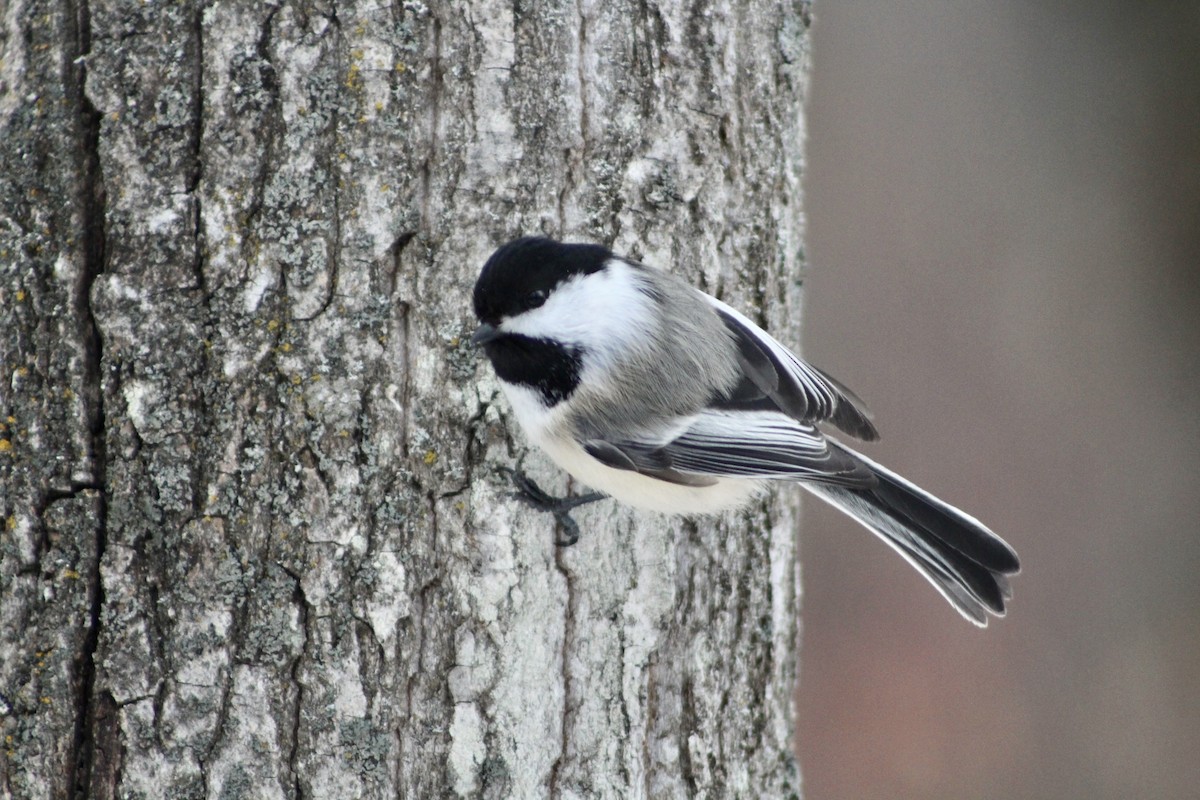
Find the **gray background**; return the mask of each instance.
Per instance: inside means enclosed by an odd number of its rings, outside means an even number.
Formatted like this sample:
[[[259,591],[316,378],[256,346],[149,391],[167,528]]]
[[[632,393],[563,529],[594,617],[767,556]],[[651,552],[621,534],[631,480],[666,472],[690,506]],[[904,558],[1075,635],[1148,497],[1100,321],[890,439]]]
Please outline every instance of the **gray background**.
[[[867,452],[981,518],[1017,548],[1024,562],[1010,616],[982,632],[961,621],[906,564],[834,511],[808,502],[802,553],[805,583],[800,749],[809,798],[1185,798],[1200,793],[1200,507],[1198,487],[1200,328],[1200,3],[953,3],[818,3],[806,197],[810,245],[805,354],[864,396],[885,438]]]

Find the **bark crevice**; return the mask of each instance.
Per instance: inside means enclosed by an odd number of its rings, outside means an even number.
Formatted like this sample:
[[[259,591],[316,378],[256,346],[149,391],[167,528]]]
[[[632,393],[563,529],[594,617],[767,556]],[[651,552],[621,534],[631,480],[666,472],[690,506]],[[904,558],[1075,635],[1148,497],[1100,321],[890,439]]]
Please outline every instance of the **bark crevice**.
[[[114,792],[120,776],[120,744],[116,734],[115,704],[107,691],[96,697],[96,656],[99,644],[104,596],[101,568],[107,545],[107,477],[105,395],[103,381],[103,342],[92,306],[92,288],[106,266],[106,193],[100,158],[101,116],[86,94],[87,59],[91,51],[91,10],[87,0],[78,0],[69,17],[74,27],[73,43],[65,50],[71,59],[64,73],[64,83],[75,110],[79,149],[77,201],[82,240],[80,273],[74,290],[75,317],[79,322],[83,356],[82,381],[88,419],[90,477],[87,481],[72,480],[70,494],[85,491],[94,496],[95,537],[86,578],[88,610],[86,628],[77,664],[74,741],[69,784],[76,797],[103,797]]]

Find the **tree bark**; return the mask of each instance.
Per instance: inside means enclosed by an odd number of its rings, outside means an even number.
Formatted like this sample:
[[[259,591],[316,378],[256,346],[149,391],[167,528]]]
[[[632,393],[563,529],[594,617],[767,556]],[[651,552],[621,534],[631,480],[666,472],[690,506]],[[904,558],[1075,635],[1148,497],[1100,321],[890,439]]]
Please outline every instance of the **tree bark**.
[[[673,270],[751,313],[783,339],[796,342],[803,262],[801,184],[808,2],[346,3],[148,3],[123,0],[12,0],[4,9],[0,78],[0,421],[3,528],[0,544],[0,794],[13,797],[782,797],[799,792],[791,745],[798,603],[795,494],[770,494],[742,513],[696,522],[634,513],[606,501],[578,514],[581,542],[557,549],[551,519],[514,503],[500,467],[521,463],[543,486],[566,492],[567,478],[525,445],[485,363],[470,347],[470,288],[485,258],[498,243],[527,232],[595,242]]]

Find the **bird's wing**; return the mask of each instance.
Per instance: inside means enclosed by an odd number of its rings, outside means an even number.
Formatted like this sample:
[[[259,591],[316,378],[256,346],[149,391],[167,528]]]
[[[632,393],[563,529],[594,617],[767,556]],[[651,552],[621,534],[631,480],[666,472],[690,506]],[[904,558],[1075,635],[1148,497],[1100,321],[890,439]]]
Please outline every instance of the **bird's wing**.
[[[826,439],[815,427],[777,411],[710,409],[683,420],[667,441],[632,437],[615,441],[594,437],[583,442],[585,450],[596,459],[613,468],[634,471],[674,483],[689,485],[706,485],[721,477],[790,479],[863,489],[875,484],[871,471],[843,450],[830,448]]]
[[[719,315],[737,344],[743,376],[738,385],[726,396],[715,400],[714,407],[731,410],[777,410],[802,423],[828,422],[852,436],[869,441],[878,439],[878,434],[860,400],[840,383],[820,370],[805,362],[739,312],[719,300],[701,292],[700,293]]]

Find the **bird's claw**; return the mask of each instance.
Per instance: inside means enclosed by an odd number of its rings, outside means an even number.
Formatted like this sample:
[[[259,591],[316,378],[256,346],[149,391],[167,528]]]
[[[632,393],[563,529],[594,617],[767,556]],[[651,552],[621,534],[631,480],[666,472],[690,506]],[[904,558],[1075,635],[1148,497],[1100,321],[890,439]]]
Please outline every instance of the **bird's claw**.
[[[508,475],[517,491],[513,492],[508,495],[538,510],[551,513],[563,530],[564,537],[555,541],[556,546],[565,547],[573,545],[578,541],[580,533],[578,525],[568,513],[575,508],[605,498],[604,494],[597,492],[574,496],[556,497],[546,492],[523,472],[503,466],[500,470]]]

